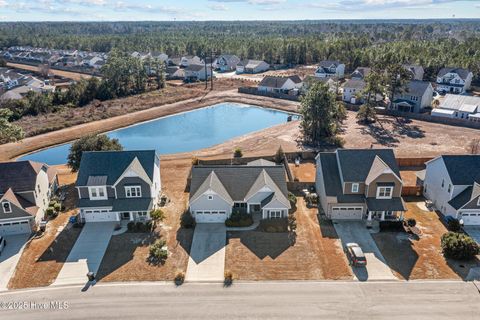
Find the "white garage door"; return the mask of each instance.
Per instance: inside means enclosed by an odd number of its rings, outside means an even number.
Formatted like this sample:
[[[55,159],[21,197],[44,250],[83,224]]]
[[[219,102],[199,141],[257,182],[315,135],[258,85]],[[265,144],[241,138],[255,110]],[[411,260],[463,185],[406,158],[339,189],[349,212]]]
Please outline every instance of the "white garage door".
[[[195,218],[197,223],[224,223],[227,217],[225,211],[195,211]]]
[[[331,219],[340,219],[353,220],[357,220],[362,219],[363,209],[362,207],[332,207],[332,210]]]
[[[462,218],[464,225],[480,225],[480,212],[468,213],[463,212],[462,214]]]
[[[118,220],[118,216],[116,212],[111,212],[107,210],[86,210],[84,214],[85,222],[101,222],[112,221],[116,221]]]
[[[31,228],[28,220],[23,220],[25,221],[8,222],[4,223],[0,223],[0,235],[4,236],[5,235],[9,235],[22,234],[29,233],[31,232]]]

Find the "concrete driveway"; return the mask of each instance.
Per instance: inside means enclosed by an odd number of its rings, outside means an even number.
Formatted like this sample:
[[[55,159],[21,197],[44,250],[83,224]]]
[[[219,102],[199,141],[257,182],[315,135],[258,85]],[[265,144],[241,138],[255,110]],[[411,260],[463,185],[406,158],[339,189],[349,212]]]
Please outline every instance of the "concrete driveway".
[[[224,281],[225,250],[226,240],[226,228],[224,224],[213,224],[201,223],[196,225],[193,238],[185,280],[188,281]]]
[[[29,237],[29,234],[21,234],[19,235],[12,235],[4,236],[6,242],[6,246],[0,256],[0,291],[7,290],[7,286],[9,281],[13,274],[23,251],[25,245]]]
[[[365,254],[367,261],[367,267],[352,267],[352,270],[356,279],[360,281],[375,280],[397,280],[386,263],[384,258],[374,241],[365,225],[365,221],[342,221],[336,220],[334,222],[334,226],[339,237],[342,243],[343,248],[345,248],[346,244],[353,242],[359,244]]]
[[[479,244],[480,244],[480,226],[464,226],[464,229],[467,234],[471,237]]]
[[[96,274],[107,248],[115,226],[116,222],[90,222],[85,224],[82,231],[73,247],[53,285],[85,284],[87,280],[86,274],[90,271]]]

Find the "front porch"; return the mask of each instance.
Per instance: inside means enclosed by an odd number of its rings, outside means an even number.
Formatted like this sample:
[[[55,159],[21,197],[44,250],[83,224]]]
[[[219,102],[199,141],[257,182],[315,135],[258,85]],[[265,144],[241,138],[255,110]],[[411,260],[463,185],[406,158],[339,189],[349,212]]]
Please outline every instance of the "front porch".
[[[151,219],[148,211],[126,211],[124,212],[119,212],[120,219],[123,223],[125,221],[132,222],[130,221],[138,222],[136,221],[143,222],[148,221]]]
[[[288,216],[288,209],[284,208],[267,208],[261,204],[253,203],[246,203],[236,202],[232,209],[232,213],[238,213],[254,215],[260,215],[262,219],[267,219],[284,218]]]
[[[404,211],[390,211],[384,210],[386,211],[368,211],[367,216],[367,221],[373,221],[371,220],[382,221],[403,221],[404,217]]]

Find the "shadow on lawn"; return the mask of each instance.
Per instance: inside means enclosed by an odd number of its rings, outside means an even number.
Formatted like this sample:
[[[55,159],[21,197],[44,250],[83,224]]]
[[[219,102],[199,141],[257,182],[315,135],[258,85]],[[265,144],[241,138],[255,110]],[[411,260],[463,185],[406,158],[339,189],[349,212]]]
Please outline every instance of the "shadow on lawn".
[[[264,259],[267,256],[275,260],[279,256],[291,246],[291,240],[288,232],[273,233],[258,231],[249,231],[243,232],[229,232],[227,240],[227,246],[229,238],[239,238],[241,243],[246,247],[260,259]]]
[[[361,130],[361,134],[367,134],[371,136],[380,144],[386,146],[393,147],[397,146],[400,141],[398,137],[407,137],[417,139],[425,137],[425,131],[416,125],[411,125],[411,119],[399,117],[393,119],[389,118],[383,118],[376,122],[363,127]],[[391,129],[387,128],[391,126]]]
[[[48,248],[47,248],[37,260],[39,262],[54,261],[64,263],[66,260],[71,250],[82,230],[81,228],[73,228],[71,224],[68,224],[55,238]]]

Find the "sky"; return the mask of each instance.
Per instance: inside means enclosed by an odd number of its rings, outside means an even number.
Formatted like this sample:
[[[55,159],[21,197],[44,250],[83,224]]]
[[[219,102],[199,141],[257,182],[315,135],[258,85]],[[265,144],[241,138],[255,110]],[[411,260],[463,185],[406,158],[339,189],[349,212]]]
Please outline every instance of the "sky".
[[[338,19],[418,19],[441,18],[480,18],[480,0],[155,0],[4,0],[0,0],[0,21],[127,21],[154,20],[158,21],[187,20],[300,20],[308,19],[313,20]]]

